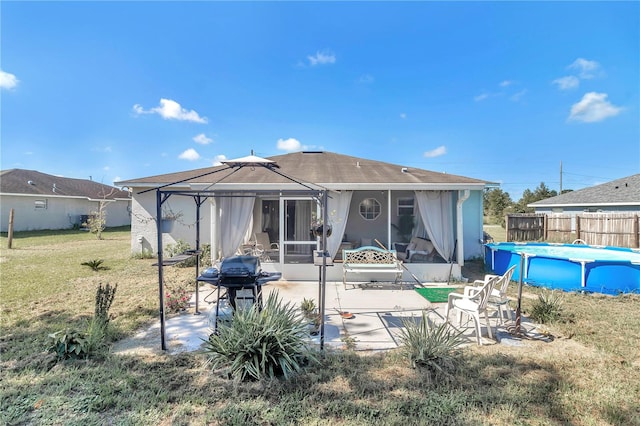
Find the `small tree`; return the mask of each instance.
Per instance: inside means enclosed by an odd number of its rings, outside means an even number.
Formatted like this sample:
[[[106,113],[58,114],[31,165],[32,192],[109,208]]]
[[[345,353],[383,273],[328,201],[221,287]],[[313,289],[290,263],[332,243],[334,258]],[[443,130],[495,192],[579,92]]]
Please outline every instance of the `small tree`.
[[[513,205],[510,195],[498,188],[492,188],[484,192],[484,214],[493,221],[500,222],[504,219],[505,210]]]
[[[109,202],[108,198],[114,194],[118,190],[114,188],[108,193],[104,193],[102,199],[98,203],[98,209],[91,212],[91,214],[86,224],[82,224],[89,228],[90,232],[95,234],[100,241],[102,238],[102,233],[106,227],[107,206]]]
[[[106,226],[106,201],[100,201],[99,206],[97,211],[92,211],[90,216],[87,221],[87,226],[92,234],[96,234],[96,236],[100,241],[102,238],[102,233]]]

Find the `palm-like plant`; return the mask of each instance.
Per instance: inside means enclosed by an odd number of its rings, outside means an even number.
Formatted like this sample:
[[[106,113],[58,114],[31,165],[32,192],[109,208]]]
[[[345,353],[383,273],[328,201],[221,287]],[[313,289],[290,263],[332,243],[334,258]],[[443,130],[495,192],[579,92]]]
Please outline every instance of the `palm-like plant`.
[[[455,368],[458,358],[458,348],[465,342],[461,331],[456,330],[446,322],[439,325],[432,325],[423,310],[421,322],[410,319],[403,320],[404,327],[401,331],[400,340],[403,345],[403,350],[414,368],[419,367],[426,367],[434,373],[446,373]]]
[[[256,304],[248,308],[235,311],[232,322],[219,324],[216,331],[205,343],[205,351],[208,355],[208,362],[214,370],[225,369],[232,378],[241,381],[249,379],[258,380],[282,375],[286,378],[299,371],[308,363],[318,361],[309,345],[306,321],[302,319],[297,308],[291,303],[283,304],[279,298],[277,292],[273,292],[268,297],[261,311]]]

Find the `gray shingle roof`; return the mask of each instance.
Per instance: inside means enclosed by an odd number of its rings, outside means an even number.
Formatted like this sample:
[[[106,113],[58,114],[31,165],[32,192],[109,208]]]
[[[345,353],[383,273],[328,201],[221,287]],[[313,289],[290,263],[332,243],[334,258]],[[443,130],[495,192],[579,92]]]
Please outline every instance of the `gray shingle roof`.
[[[20,169],[11,169],[0,171],[0,193],[5,194],[13,194],[55,196],[80,197],[91,199],[125,199],[129,198],[129,192],[107,185],[96,182],[90,180],[60,177],[47,174],[36,171]]]
[[[450,185],[461,184],[483,186],[491,182],[472,178],[408,167],[329,152],[296,152],[267,158],[278,165],[278,171],[302,182],[321,184],[435,184]],[[202,177],[197,176],[218,170],[227,169],[226,165],[128,180],[117,184],[132,186],[152,186],[176,182],[191,178],[188,183],[209,183],[216,182],[248,184],[257,183],[287,184],[291,181],[262,167],[244,167],[233,173],[225,171]]]
[[[532,207],[559,206],[583,206],[614,205],[640,205],[640,174],[630,176],[594,186],[566,193],[529,204]]]

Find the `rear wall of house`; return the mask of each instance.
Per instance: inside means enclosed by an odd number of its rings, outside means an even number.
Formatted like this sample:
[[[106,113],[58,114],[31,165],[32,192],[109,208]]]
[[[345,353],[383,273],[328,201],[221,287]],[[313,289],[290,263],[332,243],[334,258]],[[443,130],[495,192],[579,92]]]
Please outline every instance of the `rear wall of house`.
[[[144,250],[157,254],[156,195],[154,191],[143,194],[136,194],[132,201],[131,228],[131,245],[132,253],[140,253]],[[192,197],[172,195],[163,205],[163,212],[172,213],[180,216],[173,222],[173,228],[170,233],[163,232],[163,246],[176,243],[181,240],[189,244],[191,248],[195,248],[196,230],[196,205]],[[205,200],[200,209],[201,218],[200,225],[200,244],[209,244],[211,239],[210,212],[210,203]]]
[[[84,199],[79,199],[51,196],[24,196],[2,195],[0,211],[1,215],[0,228],[2,232],[7,232],[10,210],[14,208],[14,231],[69,229],[76,225],[81,225],[81,215],[88,215],[98,209],[98,202],[91,201]],[[109,204],[106,211],[107,227],[130,225],[129,201],[116,201]]]

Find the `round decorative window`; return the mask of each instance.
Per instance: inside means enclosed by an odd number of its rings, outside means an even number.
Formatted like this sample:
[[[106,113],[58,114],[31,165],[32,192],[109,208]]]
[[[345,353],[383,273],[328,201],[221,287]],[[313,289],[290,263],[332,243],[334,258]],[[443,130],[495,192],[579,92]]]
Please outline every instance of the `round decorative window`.
[[[359,212],[362,217],[367,220],[374,220],[380,215],[381,211],[381,206],[379,202],[374,198],[367,198],[362,201],[359,206]]]

